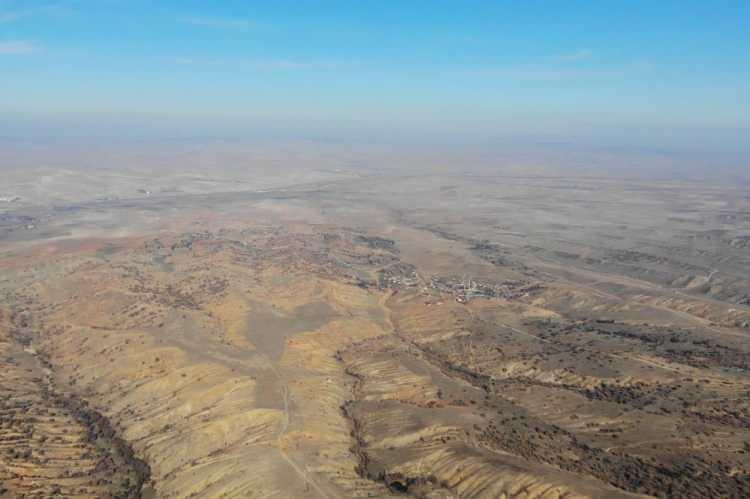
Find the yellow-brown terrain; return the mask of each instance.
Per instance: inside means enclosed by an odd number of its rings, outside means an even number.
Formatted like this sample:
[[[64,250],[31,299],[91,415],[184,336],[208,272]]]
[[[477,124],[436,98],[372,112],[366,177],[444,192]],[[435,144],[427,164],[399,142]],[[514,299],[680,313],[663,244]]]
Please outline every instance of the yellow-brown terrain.
[[[136,203],[92,203],[68,212],[33,212],[35,237],[20,237],[30,221],[6,214],[0,256],[0,364],[0,479],[4,497],[380,497],[404,494],[417,497],[746,497],[750,492],[750,320],[742,249],[732,242],[750,221],[747,217],[715,238],[697,241],[694,226],[651,237],[653,218],[633,211],[624,230],[606,226],[611,212],[587,213],[594,231],[567,224],[581,206],[558,199],[558,212],[528,200],[514,213],[503,206],[515,190],[533,189],[529,184],[511,187],[504,198],[493,180],[452,179],[451,188],[403,196],[411,179],[358,185],[355,181],[260,194],[153,199]],[[457,188],[485,200],[475,211],[455,209]],[[641,240],[637,250],[616,237],[626,230]],[[533,188],[553,192],[561,181],[541,180]],[[697,196],[709,218],[713,191]],[[99,234],[91,227],[109,220]]]

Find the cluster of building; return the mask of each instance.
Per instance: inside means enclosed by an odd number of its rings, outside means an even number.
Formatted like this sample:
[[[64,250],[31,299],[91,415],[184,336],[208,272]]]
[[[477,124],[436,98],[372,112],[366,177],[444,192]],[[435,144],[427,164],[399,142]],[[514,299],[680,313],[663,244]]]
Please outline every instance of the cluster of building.
[[[395,264],[383,269],[378,272],[378,286],[382,289],[391,288],[395,289],[407,287],[414,287],[420,284],[422,281],[414,266],[401,262]]]
[[[500,283],[483,282],[470,278],[443,277],[435,276],[425,279],[417,273],[415,268],[410,265],[400,263],[379,271],[378,287],[382,289],[395,289],[421,286],[423,292],[428,293],[436,292],[453,296],[458,303],[467,303],[474,299],[487,299],[498,298],[508,300],[518,299],[542,289],[541,284],[534,284],[524,281],[504,281]]]
[[[445,278],[433,276],[429,281],[428,288],[442,293],[451,294],[458,303],[467,303],[472,300],[480,298],[482,299],[501,298],[507,300],[514,300],[528,295],[536,291],[541,289],[541,285],[520,281],[505,281],[501,283],[494,283],[482,282],[469,278]]]

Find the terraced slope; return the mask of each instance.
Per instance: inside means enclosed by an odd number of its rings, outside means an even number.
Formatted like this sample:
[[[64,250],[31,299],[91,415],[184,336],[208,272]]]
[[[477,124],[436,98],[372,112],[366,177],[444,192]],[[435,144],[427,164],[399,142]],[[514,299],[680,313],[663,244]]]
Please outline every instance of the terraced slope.
[[[0,312],[0,364],[3,374],[0,378],[0,486],[5,497],[140,497],[150,473],[148,465],[136,458],[128,444],[117,436],[106,418],[73,395],[59,390],[45,358],[39,354],[22,333],[26,319],[22,317],[11,317],[6,309]]]

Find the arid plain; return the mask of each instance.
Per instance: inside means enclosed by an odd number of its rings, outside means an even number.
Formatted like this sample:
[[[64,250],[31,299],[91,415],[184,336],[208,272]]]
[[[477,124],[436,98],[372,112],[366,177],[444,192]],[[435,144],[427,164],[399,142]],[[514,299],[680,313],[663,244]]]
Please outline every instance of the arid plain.
[[[514,171],[377,168],[370,163],[336,162],[335,167],[287,170],[268,160],[262,170],[236,168],[207,175],[174,170],[157,177],[146,170],[42,172],[18,169],[1,189],[0,222],[0,487],[5,497],[507,497],[748,497],[750,490],[750,192],[748,184],[563,175],[542,169],[526,176]]]

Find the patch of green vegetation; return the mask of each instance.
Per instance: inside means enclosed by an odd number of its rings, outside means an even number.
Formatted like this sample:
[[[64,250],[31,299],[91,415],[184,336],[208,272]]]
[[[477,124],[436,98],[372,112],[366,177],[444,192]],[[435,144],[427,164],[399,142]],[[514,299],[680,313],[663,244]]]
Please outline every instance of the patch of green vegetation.
[[[97,250],[96,254],[100,257],[104,257],[112,255],[117,253],[122,250],[122,248],[111,243],[108,243],[103,246]]]

